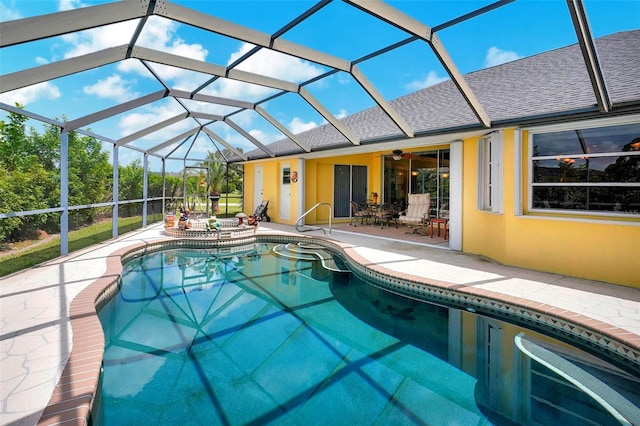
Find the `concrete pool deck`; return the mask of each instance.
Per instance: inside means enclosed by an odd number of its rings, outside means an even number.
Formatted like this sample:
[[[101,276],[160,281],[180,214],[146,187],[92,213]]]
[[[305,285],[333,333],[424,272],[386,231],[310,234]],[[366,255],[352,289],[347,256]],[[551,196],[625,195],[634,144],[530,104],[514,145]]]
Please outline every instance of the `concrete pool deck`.
[[[76,406],[81,405],[88,409],[89,405],[80,394],[76,398],[76,405],[60,406],[61,414],[49,412],[41,421],[41,416],[65,373],[73,342],[87,344],[86,368],[95,371],[95,359],[101,359],[101,339],[77,341],[81,330],[71,328],[71,316],[78,317],[77,313],[70,315],[71,303],[91,308],[93,294],[86,302],[80,300],[86,291],[101,281],[118,279],[112,268],[120,262],[119,253],[138,245],[166,239],[162,225],[157,224],[51,261],[19,273],[0,279],[0,308],[2,321],[0,327],[0,399],[2,403],[0,424],[13,425],[53,424],[65,418],[69,419],[67,424],[85,424],[85,418]],[[334,230],[328,237],[348,247],[355,260],[362,264],[391,272],[399,277],[420,280],[426,277],[453,287],[465,287],[508,301],[525,301],[533,307],[545,307],[561,316],[615,336],[640,353],[640,289],[619,286],[500,265],[481,258],[440,248]],[[260,234],[273,231],[296,233],[291,226],[263,222],[259,230]],[[76,381],[87,380],[89,389],[95,389],[95,377],[73,376]],[[87,326],[91,334],[100,331],[100,326]],[[79,361],[74,346],[73,361]],[[323,236],[316,230],[310,236]]]

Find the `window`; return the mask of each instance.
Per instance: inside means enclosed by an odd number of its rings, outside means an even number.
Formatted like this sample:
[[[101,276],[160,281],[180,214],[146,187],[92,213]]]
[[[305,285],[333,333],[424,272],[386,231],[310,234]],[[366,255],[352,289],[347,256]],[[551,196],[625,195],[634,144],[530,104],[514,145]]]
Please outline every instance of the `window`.
[[[640,214],[640,123],[633,123],[603,127],[583,128],[542,133],[532,133],[529,138],[530,142],[530,179],[529,204],[531,209],[550,211],[591,212],[601,212],[611,214]]]
[[[501,160],[502,150],[501,134],[497,133],[493,133],[490,135],[480,139],[478,156],[479,162],[478,168],[479,172],[478,181],[478,209],[496,213],[502,213],[502,164]]]
[[[282,184],[287,185],[291,183],[291,175],[290,168],[286,167],[282,169]]]

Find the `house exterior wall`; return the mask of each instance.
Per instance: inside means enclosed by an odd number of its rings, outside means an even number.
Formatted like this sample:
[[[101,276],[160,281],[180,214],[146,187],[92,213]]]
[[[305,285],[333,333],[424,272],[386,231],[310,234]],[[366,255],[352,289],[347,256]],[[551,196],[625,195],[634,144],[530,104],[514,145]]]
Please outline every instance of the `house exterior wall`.
[[[297,165],[297,159],[290,159],[267,160],[256,162],[246,164],[244,170],[244,212],[249,215],[253,214],[258,206],[254,201],[256,186],[254,181],[255,165],[262,165],[263,169],[263,191],[262,200],[269,200],[268,213],[274,222],[294,224],[297,217],[293,217],[298,197],[298,183],[291,183],[290,187],[291,191],[291,219],[287,221],[281,221],[279,208],[280,202],[280,189],[282,180],[281,171],[282,164],[288,163],[293,171]]]
[[[380,193],[381,180],[380,173],[380,153],[366,153],[364,154],[347,155],[316,159],[311,159],[306,161],[307,173],[307,177],[306,187],[315,191],[316,195],[315,199],[308,196],[304,203],[307,210],[320,201],[334,205],[334,165],[349,165],[366,166],[368,172],[367,181],[368,193],[375,192]],[[319,208],[309,215],[306,222],[310,224],[318,224],[327,223],[329,219],[329,209]],[[342,221],[348,221],[347,218]],[[336,219],[337,222],[342,220]]]
[[[462,251],[485,256],[504,264],[640,288],[640,265],[637,260],[640,243],[640,219],[599,216],[545,214],[527,212],[527,132],[514,129],[502,130],[502,162],[503,204],[500,214],[478,209],[479,181],[478,147],[480,136],[463,139],[462,202]],[[270,199],[269,212],[274,221],[293,225],[299,216],[318,202],[333,203],[334,164],[364,165],[368,167],[368,193],[375,192],[381,193],[382,175],[382,155],[389,152],[385,151],[305,160],[304,175],[300,182],[291,184],[292,194],[290,220],[280,221],[279,202],[280,164],[286,162],[295,167],[299,158],[271,159],[248,163],[245,167],[245,212],[251,214],[257,206],[253,206],[253,164],[263,164],[263,177],[264,199]],[[329,209],[319,208],[304,218],[307,224],[327,224],[329,217]],[[304,212],[296,212],[298,194],[304,194]],[[446,147],[446,145],[411,148],[411,151],[423,151]],[[516,158],[517,152],[522,154],[520,159]],[[305,184],[303,192],[299,186]]]
[[[640,243],[640,222],[636,219],[625,219],[603,216],[568,215],[531,213],[526,211],[527,188],[527,132],[522,133],[522,174],[518,174],[516,156],[516,131],[511,129],[503,131],[503,157],[504,207],[502,215],[477,209],[479,167],[477,157],[479,138],[464,140],[464,189],[463,251],[486,256],[505,264],[529,269],[538,270],[636,287],[640,288],[640,265],[637,260]],[[516,214],[516,184],[522,191],[523,215]]]

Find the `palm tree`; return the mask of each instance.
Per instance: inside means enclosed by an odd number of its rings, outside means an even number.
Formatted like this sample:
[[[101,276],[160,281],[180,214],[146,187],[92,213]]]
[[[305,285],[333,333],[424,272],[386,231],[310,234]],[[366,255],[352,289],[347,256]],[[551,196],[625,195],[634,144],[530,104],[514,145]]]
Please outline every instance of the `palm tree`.
[[[207,190],[211,199],[211,211],[213,214],[218,213],[219,209],[218,202],[227,174],[227,164],[222,154],[218,151],[215,152],[209,151],[205,160],[200,163],[200,165],[209,168],[209,180]]]

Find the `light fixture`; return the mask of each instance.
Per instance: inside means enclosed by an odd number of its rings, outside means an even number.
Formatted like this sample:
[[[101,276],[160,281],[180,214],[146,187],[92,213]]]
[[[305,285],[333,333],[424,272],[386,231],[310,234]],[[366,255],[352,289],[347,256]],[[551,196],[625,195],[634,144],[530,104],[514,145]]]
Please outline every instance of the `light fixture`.
[[[392,151],[392,158],[397,161],[402,159],[402,154],[403,154],[402,150],[397,149]]]

